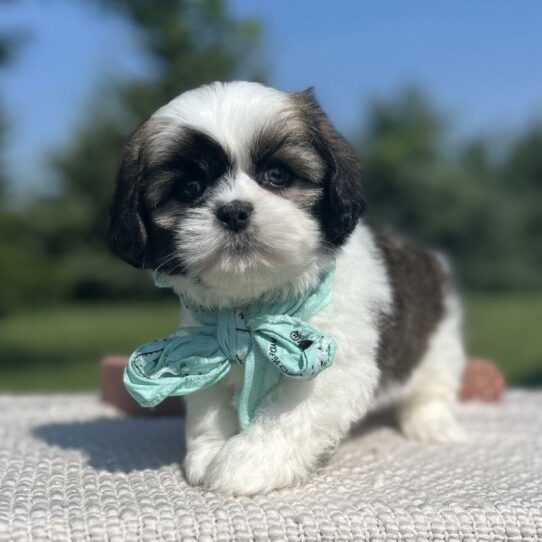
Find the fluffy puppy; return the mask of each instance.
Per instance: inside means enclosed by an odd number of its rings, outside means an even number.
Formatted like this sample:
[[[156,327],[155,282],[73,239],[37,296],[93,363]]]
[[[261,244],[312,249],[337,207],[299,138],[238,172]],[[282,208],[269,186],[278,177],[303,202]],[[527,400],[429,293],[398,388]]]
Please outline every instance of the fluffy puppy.
[[[249,428],[240,433],[231,397],[242,382],[242,367],[237,365],[217,384],[187,397],[185,474],[189,482],[226,493],[245,494],[264,492],[305,481],[355,423],[381,402],[392,398],[399,403],[399,425],[406,436],[427,442],[459,441],[463,435],[452,413],[465,358],[461,335],[461,312],[443,260],[413,244],[384,232],[372,230],[360,221],[365,209],[359,160],[331,124],[310,91],[289,94],[251,82],[216,83],[186,92],[160,109],[136,131],[127,144],[121,164],[112,211],[111,238],[115,251],[131,265],[167,274],[176,292],[205,307],[235,308],[264,299],[302,294],[315,285],[321,273],[336,259],[331,302],[309,321],[337,341],[334,364],[309,382],[284,378],[278,388],[263,400]],[[194,325],[189,313],[184,312],[182,325]]]

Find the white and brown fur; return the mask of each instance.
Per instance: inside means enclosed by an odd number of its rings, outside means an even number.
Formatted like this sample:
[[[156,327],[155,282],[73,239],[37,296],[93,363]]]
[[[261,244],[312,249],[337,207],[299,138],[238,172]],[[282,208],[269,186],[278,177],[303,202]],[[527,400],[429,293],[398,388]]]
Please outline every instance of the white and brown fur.
[[[128,141],[119,174],[112,213],[111,238],[115,251],[132,265],[169,274],[174,290],[207,307],[238,307],[263,299],[300,295],[316,284],[319,276],[336,259],[331,303],[311,319],[312,324],[335,339],[338,348],[333,365],[311,381],[285,380],[262,402],[250,427],[240,434],[231,397],[242,381],[242,367],[236,365],[220,383],[187,397],[185,473],[189,483],[232,494],[253,494],[304,482],[355,423],[377,405],[392,399],[399,405],[399,425],[406,436],[426,442],[453,442],[464,437],[453,413],[464,357],[461,333],[461,310],[445,264],[439,257],[389,233],[372,230],[360,221],[365,209],[361,179],[361,164],[343,138],[336,132],[310,92],[286,93],[251,82],[217,83],[186,92],[157,111]],[[247,203],[253,210],[241,231],[230,231],[217,217],[218,209],[234,200]],[[269,182],[278,166],[288,182],[281,187]],[[185,311],[182,325],[192,325],[190,314]]]

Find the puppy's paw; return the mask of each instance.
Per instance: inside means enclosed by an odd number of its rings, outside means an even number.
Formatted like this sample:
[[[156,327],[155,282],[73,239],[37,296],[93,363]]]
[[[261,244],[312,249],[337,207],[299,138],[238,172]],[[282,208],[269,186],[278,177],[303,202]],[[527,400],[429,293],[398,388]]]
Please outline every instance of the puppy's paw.
[[[459,443],[467,441],[467,435],[456,419],[451,405],[442,401],[430,401],[404,406],[400,412],[400,424],[403,434],[409,438],[420,442],[431,443]]]
[[[273,490],[294,485],[307,479],[309,472],[303,468],[294,468],[292,463],[285,460],[285,454],[278,450],[276,445],[264,441],[256,442],[241,435],[237,435],[229,440],[223,447],[211,463],[204,477],[203,484],[208,489],[226,494],[241,495],[252,495],[260,493],[266,493]]]
[[[183,469],[187,480],[190,485],[195,486],[202,484],[207,470],[210,464],[216,456],[222,446],[222,442],[217,443],[208,443],[194,447],[189,451],[187,453],[183,463]]]

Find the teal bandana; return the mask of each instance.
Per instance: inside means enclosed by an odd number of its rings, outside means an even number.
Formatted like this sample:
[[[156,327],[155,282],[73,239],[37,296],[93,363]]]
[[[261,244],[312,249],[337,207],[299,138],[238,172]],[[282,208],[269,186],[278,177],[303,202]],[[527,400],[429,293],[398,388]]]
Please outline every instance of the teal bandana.
[[[260,305],[252,305],[236,310],[208,310],[190,304],[182,297],[183,303],[201,325],[179,329],[168,337],[149,342],[139,347],[131,356],[124,374],[124,384],[131,395],[144,407],[155,406],[169,396],[185,395],[215,384],[229,372],[232,363],[244,365],[244,377],[242,387],[235,397],[240,429],[244,430],[249,424],[261,400],[275,388],[284,376],[289,378],[310,379],[332,364],[335,352],[335,342],[305,321],[326,306],[330,302],[332,271],[323,276],[318,285],[306,297]]]

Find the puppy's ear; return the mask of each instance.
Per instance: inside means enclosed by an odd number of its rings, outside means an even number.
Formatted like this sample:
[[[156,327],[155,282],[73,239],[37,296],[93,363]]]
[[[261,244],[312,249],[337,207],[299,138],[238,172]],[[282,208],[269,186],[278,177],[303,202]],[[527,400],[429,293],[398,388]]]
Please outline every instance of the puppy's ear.
[[[327,241],[335,245],[340,245],[355,227],[366,209],[366,204],[363,193],[362,178],[362,164],[348,143],[335,129],[315,98],[312,87],[296,95],[300,102],[312,133],[312,138],[327,166],[327,172],[323,196],[320,207],[320,214],[322,221],[322,226]]]
[[[114,252],[127,262],[136,267],[141,268],[145,267],[146,256],[148,251],[148,233],[144,218],[144,211],[142,199],[142,195],[144,176],[144,166],[141,154],[142,131],[140,127],[131,137],[124,148],[120,166],[117,174],[116,187],[111,208],[110,225],[110,244]]]

